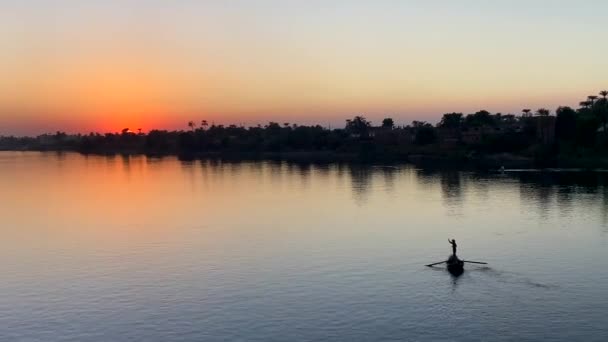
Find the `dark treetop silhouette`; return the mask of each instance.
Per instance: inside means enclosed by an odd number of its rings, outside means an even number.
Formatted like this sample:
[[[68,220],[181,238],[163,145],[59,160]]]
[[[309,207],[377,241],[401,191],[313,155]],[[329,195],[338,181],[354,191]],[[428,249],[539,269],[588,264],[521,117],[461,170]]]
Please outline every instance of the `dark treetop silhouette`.
[[[345,160],[368,161],[399,161],[445,163],[471,163],[478,166],[495,168],[506,167],[552,166],[557,167],[608,167],[608,91],[601,91],[598,96],[588,96],[579,109],[559,107],[553,116],[549,110],[541,108],[534,112],[530,109],[523,109],[521,115],[493,113],[483,110],[466,115],[462,113],[445,113],[437,125],[416,121],[404,126],[395,125],[393,118],[385,118],[380,126],[375,126],[362,115],[346,121],[345,128],[329,129],[318,125],[302,126],[294,124],[271,122],[264,126],[245,127],[234,125],[209,125],[206,120],[187,122],[187,130],[175,131],[153,130],[145,134],[138,130],[138,134],[125,127],[122,132],[101,134],[97,133],[71,135],[61,132],[33,137],[0,136],[0,150],[68,150],[86,153],[143,153],[153,155],[175,154],[187,157],[266,158],[296,159],[302,161],[334,161]]]

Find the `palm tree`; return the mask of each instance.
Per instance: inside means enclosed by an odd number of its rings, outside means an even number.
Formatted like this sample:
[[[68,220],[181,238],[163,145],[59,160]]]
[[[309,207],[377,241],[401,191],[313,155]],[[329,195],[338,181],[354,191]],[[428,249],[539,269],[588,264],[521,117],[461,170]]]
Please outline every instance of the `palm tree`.
[[[580,106],[584,108],[588,108],[590,106],[590,102],[588,101],[581,101],[579,104]]]
[[[591,101],[591,105],[593,105],[595,101],[598,97],[598,96],[593,95],[589,95],[587,98],[590,103]]]
[[[602,105],[597,107],[597,114],[602,124],[603,130],[603,134],[606,134],[607,130],[608,118],[608,100],[607,98],[608,94],[608,90],[603,90],[598,93],[602,96],[602,99],[598,100],[597,103]]]
[[[522,112],[523,112],[523,116],[526,117],[530,116],[531,109],[523,109]]]
[[[201,126],[204,130],[208,125],[208,124],[207,120],[202,120],[201,122]]]
[[[549,122],[548,118],[550,114],[550,110],[543,108],[541,108],[536,111],[536,113],[539,117],[540,132],[541,136],[541,140],[544,144],[546,142],[548,135],[549,134],[546,134],[548,130],[548,122]]]
[[[188,123],[188,127],[193,131],[195,130],[196,123],[195,125],[194,121],[189,121]]]

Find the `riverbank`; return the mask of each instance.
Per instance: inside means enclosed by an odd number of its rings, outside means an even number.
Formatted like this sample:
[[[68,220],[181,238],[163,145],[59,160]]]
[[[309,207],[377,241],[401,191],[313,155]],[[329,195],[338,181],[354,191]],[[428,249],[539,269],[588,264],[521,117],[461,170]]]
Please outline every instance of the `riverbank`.
[[[509,169],[558,168],[583,169],[588,170],[593,169],[608,168],[608,158],[594,157],[587,157],[557,156],[548,160],[540,160],[530,157],[507,153],[491,154],[479,154],[467,153],[463,150],[445,151],[427,149],[399,153],[393,152],[374,153],[369,151],[363,152],[311,151],[280,151],[276,152],[260,151],[212,151],[192,153],[183,153],[155,151],[147,151],[139,149],[115,149],[99,151],[80,151],[73,149],[62,148],[60,149],[0,149],[2,151],[68,152],[79,153],[85,155],[143,155],[155,157],[175,156],[183,160],[206,159],[218,159],[234,161],[241,161],[253,160],[257,161],[266,160],[294,162],[301,163],[321,163],[344,162],[368,164],[379,163],[408,163],[424,167],[441,167],[472,168],[484,170]]]

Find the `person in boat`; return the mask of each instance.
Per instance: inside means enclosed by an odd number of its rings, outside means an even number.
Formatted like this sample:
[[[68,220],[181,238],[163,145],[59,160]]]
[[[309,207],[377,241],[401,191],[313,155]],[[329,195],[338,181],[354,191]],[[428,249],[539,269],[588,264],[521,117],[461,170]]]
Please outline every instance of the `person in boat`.
[[[453,238],[452,240],[448,239],[449,243],[452,245],[453,255],[454,256],[456,256],[457,246],[456,242]]]

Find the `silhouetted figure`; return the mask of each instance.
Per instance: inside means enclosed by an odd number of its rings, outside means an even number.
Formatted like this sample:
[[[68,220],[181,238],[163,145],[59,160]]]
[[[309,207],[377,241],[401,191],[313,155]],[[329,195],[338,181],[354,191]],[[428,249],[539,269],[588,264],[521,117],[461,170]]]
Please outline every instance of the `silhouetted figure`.
[[[457,246],[456,242],[453,238],[452,240],[448,239],[449,243],[452,245],[453,255],[454,256],[456,256]]]

